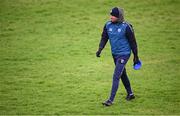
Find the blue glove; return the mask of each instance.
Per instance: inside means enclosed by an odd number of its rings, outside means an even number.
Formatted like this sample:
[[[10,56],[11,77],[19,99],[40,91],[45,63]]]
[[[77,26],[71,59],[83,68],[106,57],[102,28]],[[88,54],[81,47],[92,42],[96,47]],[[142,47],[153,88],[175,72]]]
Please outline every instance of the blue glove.
[[[134,62],[133,68],[134,70],[138,70],[142,67],[142,63],[141,60],[138,59],[138,61]]]

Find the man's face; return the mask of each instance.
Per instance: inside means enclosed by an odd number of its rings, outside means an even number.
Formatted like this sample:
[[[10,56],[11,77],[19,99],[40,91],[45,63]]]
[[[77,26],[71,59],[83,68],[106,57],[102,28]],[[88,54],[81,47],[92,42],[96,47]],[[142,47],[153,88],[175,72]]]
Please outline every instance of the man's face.
[[[110,15],[110,18],[112,22],[117,22],[118,20],[118,18],[114,16]]]

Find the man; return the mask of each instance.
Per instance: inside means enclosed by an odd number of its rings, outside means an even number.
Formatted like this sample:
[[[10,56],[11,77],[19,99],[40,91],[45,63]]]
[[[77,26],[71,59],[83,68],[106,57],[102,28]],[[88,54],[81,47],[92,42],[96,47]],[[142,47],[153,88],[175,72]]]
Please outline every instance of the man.
[[[127,94],[126,100],[129,100],[127,101],[134,99],[135,97],[131,88],[130,82],[126,73],[126,69],[125,66],[128,61],[129,58],[132,50],[134,56],[134,60],[133,58],[134,65],[138,62],[139,62],[137,45],[132,25],[127,22],[124,21],[124,18],[123,9],[115,7],[111,10],[110,14],[112,15],[110,17],[111,21],[108,21],[105,25],[102,34],[102,38],[101,38],[98,51],[96,52],[96,56],[99,57],[100,57],[101,52],[109,39],[111,47],[112,55],[114,60],[115,66],[115,70],[114,70],[112,86],[111,93],[109,99],[102,103],[106,106],[110,106],[113,104],[114,98],[118,89],[119,83],[119,81],[120,77],[125,87]]]

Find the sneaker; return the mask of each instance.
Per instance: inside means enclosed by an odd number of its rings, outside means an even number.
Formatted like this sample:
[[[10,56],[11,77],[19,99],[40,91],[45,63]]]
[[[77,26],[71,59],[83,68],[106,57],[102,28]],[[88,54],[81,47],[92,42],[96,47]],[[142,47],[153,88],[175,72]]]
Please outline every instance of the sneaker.
[[[126,100],[129,101],[136,98],[135,97],[133,94],[129,94],[126,96]]]
[[[113,104],[112,101],[108,100],[102,103],[104,106],[111,106]]]

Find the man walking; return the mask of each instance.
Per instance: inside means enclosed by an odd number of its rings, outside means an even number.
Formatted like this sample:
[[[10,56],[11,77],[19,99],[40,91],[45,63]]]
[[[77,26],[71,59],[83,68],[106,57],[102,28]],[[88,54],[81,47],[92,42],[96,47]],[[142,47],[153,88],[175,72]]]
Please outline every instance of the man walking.
[[[112,86],[111,93],[109,99],[102,103],[106,106],[111,106],[114,100],[116,93],[118,89],[119,84],[119,80],[121,79],[123,84],[124,85],[127,92],[127,95],[126,100],[129,100],[127,101],[134,99],[135,97],[131,88],[130,82],[126,73],[126,69],[125,66],[130,56],[131,52],[132,51],[134,55],[134,60],[133,58],[134,65],[138,62],[139,62],[137,45],[133,29],[132,25],[127,22],[124,21],[124,18],[123,9],[115,7],[111,10],[110,15],[111,15],[110,18],[111,20],[106,23],[103,30],[102,35],[100,42],[98,51],[96,52],[96,56],[99,57],[100,57],[101,52],[105,46],[108,40],[109,40],[111,47],[112,55],[114,60],[115,66],[115,70],[114,70]]]

